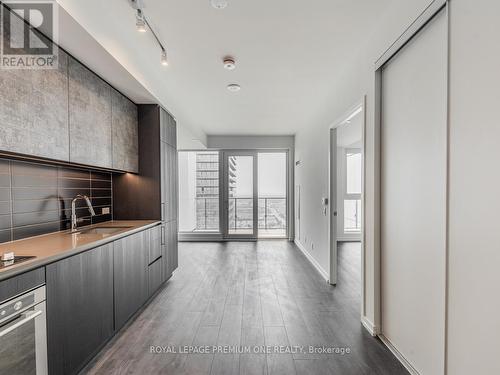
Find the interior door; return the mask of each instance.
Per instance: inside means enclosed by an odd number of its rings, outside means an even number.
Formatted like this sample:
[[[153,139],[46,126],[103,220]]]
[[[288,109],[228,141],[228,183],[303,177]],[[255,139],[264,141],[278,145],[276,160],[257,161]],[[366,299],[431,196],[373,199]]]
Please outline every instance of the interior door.
[[[446,231],[447,129],[447,24],[445,11],[440,12],[395,56],[382,69],[381,173],[381,257],[382,333],[420,374],[444,374],[445,343]]]
[[[258,187],[257,183],[258,173],[257,153],[253,151],[225,151],[224,154],[224,222],[224,237],[231,239],[244,239],[253,240],[257,238],[258,226],[258,195],[257,193]]]

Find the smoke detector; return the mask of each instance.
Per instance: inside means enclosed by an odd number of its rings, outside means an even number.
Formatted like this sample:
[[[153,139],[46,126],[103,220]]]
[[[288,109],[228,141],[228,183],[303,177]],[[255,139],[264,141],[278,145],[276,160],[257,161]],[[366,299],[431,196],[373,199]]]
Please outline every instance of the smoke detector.
[[[227,7],[228,3],[228,1],[226,0],[210,0],[210,4],[211,4],[213,8],[218,9],[223,9]]]
[[[237,92],[241,90],[241,86],[238,84],[236,84],[232,83],[234,84],[229,84],[227,87],[227,89],[231,92]]]
[[[234,70],[236,67],[235,60],[231,57],[225,57],[223,61],[223,65],[226,70]]]

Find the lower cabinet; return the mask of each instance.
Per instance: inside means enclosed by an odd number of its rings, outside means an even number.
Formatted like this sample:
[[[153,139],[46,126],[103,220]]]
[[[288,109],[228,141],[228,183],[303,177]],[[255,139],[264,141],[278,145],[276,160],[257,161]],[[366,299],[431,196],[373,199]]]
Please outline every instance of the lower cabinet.
[[[163,256],[153,263],[149,265],[149,296],[152,296],[158,289],[164,281],[163,274]]]
[[[164,223],[162,230],[165,233],[162,236],[162,256],[164,260],[163,266],[164,270],[163,279],[167,280],[171,277],[173,272],[178,266],[178,253],[177,222],[178,221],[174,220],[169,222]]]
[[[149,231],[144,231],[125,237],[114,242],[114,286],[115,290],[114,294],[115,310],[115,329],[119,330],[136,311],[145,303],[148,298],[148,279],[149,237]]]
[[[62,374],[66,375],[75,374],[93,357],[100,348],[114,334],[113,319],[113,244],[110,243],[46,266],[46,284],[48,359],[49,371],[51,375]]]
[[[135,314],[158,289],[165,279],[160,227],[158,226],[122,238],[110,243],[81,253],[46,266],[47,337],[49,374],[54,375],[62,374],[69,375],[78,373],[113,335]]]

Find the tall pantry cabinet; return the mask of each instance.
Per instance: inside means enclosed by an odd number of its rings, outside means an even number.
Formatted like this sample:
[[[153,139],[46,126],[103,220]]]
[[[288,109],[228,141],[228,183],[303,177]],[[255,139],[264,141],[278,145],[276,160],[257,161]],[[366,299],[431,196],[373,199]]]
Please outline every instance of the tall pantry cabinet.
[[[116,220],[152,219],[162,221],[160,236],[161,236],[162,255],[160,259],[163,281],[168,280],[178,265],[178,248],[177,244],[178,220],[178,192],[177,139],[176,122],[172,115],[158,105],[148,105],[138,105],[139,139],[139,174],[133,174],[128,173],[113,176],[113,192],[115,199],[124,203],[116,207],[113,215]],[[158,268],[158,264],[149,266]]]

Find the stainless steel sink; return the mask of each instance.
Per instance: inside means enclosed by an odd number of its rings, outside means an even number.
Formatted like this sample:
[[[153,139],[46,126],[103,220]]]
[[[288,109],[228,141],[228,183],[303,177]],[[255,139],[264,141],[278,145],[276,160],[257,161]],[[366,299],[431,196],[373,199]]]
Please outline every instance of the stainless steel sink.
[[[123,230],[125,229],[132,228],[128,226],[117,227],[119,226],[114,226],[112,227],[98,227],[86,229],[83,229],[76,232],[76,234],[80,234],[84,235],[88,234],[93,235],[99,234],[106,235],[112,234]]]

